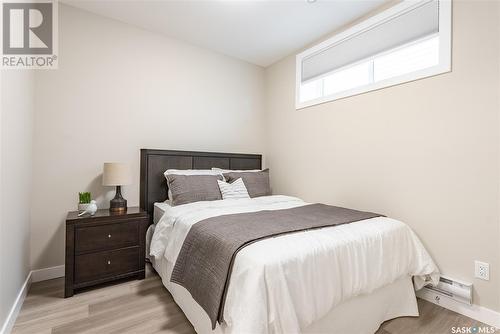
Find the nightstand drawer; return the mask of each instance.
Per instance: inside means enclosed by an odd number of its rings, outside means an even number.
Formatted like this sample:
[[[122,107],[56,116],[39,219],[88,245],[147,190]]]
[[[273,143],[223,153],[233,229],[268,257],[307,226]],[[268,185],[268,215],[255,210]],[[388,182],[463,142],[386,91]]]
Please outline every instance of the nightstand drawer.
[[[76,228],[75,249],[77,253],[96,251],[107,249],[114,249],[138,245],[139,243],[138,236],[139,223],[136,219],[132,221],[124,221],[119,223],[88,227],[80,227]]]
[[[75,256],[75,283],[82,283],[110,277],[117,275],[144,269],[140,267],[140,262],[139,257],[140,247],[132,247],[123,249],[110,251],[104,251],[96,253]]]

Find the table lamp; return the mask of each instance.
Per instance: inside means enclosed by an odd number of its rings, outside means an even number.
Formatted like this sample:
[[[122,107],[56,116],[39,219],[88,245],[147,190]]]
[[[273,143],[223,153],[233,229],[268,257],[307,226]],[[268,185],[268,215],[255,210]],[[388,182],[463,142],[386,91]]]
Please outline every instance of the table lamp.
[[[114,198],[110,202],[110,211],[116,213],[122,213],[126,212],[127,208],[127,200],[122,197],[121,190],[121,186],[131,184],[131,174],[130,169],[128,165],[124,163],[119,163],[113,162],[111,163],[104,163],[103,170],[103,180],[102,184],[105,186],[116,186],[116,193]]]

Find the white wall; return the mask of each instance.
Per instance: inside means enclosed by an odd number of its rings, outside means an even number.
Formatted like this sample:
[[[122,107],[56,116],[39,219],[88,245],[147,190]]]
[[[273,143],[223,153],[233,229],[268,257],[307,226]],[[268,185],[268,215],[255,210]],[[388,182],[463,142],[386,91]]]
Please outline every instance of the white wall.
[[[30,270],[30,214],[32,170],[32,142],[34,107],[34,73],[29,71],[5,70],[0,72],[1,82],[0,137],[0,260],[0,327],[3,324]]]
[[[453,1],[453,72],[296,111],[294,107],[295,56],[291,55],[266,70],[268,164],[272,172],[272,185],[276,192],[300,196],[309,201],[317,201],[383,213],[406,222],[416,231],[444,274],[475,283],[474,303],[500,311],[499,135],[500,43],[498,2],[476,1]],[[490,263],[490,282],[474,279],[474,263],[476,259]]]
[[[90,190],[102,208],[110,205],[108,201],[113,194],[113,188],[102,188],[100,175],[104,161],[123,161],[131,164],[134,174],[133,185],[124,187],[124,195],[130,206],[138,205],[139,177],[139,149],[147,148],[263,153],[263,69],[259,67],[80,10],[60,3],[59,70],[37,71],[36,82],[36,112],[34,142],[34,167],[35,173],[33,193],[31,259],[33,269],[64,264],[64,221],[67,211],[76,209],[78,192]]]

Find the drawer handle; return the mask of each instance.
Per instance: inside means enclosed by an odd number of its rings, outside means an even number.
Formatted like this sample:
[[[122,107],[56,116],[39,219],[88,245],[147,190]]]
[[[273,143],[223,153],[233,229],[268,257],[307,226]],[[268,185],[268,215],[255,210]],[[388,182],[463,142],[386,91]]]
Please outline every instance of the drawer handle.
[[[108,239],[111,238],[111,234],[108,234]]]
[[[108,259],[107,264],[110,265],[111,263],[110,259],[109,261]]]

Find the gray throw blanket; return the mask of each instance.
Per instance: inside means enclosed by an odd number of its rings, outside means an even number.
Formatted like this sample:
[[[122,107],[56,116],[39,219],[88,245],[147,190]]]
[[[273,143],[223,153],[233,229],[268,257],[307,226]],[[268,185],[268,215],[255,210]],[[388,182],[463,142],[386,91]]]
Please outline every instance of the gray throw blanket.
[[[304,206],[279,210],[269,210],[254,212],[225,215],[205,219],[193,225],[187,235],[177,259],[171,277],[171,281],[185,287],[202,308],[207,312],[212,324],[212,329],[216,327],[216,322],[222,323],[225,298],[235,257],[239,250],[254,242],[267,238],[288,233],[344,224],[381,216],[378,214],[353,210],[321,204],[313,204]]]

